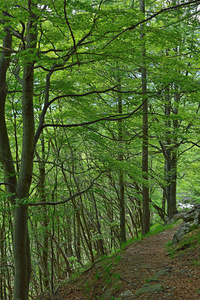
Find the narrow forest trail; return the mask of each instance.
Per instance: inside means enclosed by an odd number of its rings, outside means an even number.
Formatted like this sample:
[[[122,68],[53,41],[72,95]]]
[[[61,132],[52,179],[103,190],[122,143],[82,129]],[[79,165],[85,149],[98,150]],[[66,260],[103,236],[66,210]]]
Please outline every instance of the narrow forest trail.
[[[165,299],[170,300],[181,299],[185,300],[200,299],[200,294],[197,293],[200,288],[200,266],[193,262],[200,259],[200,255],[199,248],[187,249],[181,252],[173,258],[167,255],[166,243],[171,240],[178,227],[172,228],[151,236],[147,237],[128,246],[123,253],[117,254],[113,257],[97,263],[91,268],[83,273],[75,282],[58,288],[55,298],[45,298],[48,299],[60,299],[67,300],[89,299],[93,300],[98,299],[105,300],[124,299],[145,299],[158,300]]]

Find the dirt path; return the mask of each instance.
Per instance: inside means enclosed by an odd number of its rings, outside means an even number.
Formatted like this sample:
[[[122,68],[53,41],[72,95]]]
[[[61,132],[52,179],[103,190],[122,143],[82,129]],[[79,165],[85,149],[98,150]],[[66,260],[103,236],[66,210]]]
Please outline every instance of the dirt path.
[[[200,294],[196,293],[200,286],[200,279],[199,266],[195,266],[193,262],[200,258],[199,248],[194,250],[187,251],[173,258],[168,255],[165,246],[167,241],[171,240],[176,230],[177,229],[170,229],[153,236],[147,237],[142,240],[129,245],[121,255],[117,255],[100,263],[96,263],[90,270],[81,275],[78,281],[59,288],[55,299],[70,300],[85,300],[89,299],[93,300],[98,299],[105,300],[124,299],[152,299],[150,300],[162,299],[173,300],[180,299],[187,300],[200,299]]]

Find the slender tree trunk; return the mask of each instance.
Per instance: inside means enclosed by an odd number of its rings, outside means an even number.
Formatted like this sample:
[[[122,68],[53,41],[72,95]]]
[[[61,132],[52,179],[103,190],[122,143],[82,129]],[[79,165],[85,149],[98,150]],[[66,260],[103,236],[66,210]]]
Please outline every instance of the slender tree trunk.
[[[105,251],[104,248],[102,235],[101,228],[101,224],[99,219],[99,215],[97,207],[96,199],[94,194],[95,193],[91,192],[91,195],[93,199],[94,203],[94,207],[95,211],[96,221],[97,231],[100,237],[97,242],[98,247],[98,251],[99,251],[101,255],[105,255]]]
[[[3,167],[4,176],[4,180],[7,194],[11,203],[14,204],[16,195],[16,188],[17,180],[16,175],[15,168],[11,152],[9,139],[7,130],[5,113],[5,109],[7,93],[6,74],[9,66],[11,51],[8,50],[12,48],[12,35],[10,34],[9,27],[5,27],[4,30],[5,35],[3,40],[3,44],[4,50],[1,51],[0,64],[0,161]]]
[[[25,64],[23,76],[23,100],[22,104],[23,124],[23,138],[20,173],[17,185],[17,195],[14,222],[14,252],[13,250],[14,258],[15,273],[14,292],[14,300],[28,300],[28,295],[31,270],[31,263],[30,246],[28,232],[28,207],[26,203],[29,196],[29,191],[32,179],[34,144],[34,122],[33,99],[34,62],[30,62]],[[36,32],[36,26],[34,20],[30,19],[28,26],[28,35],[27,48],[32,49],[36,48],[36,41],[37,37]]]
[[[5,118],[5,104],[7,92],[6,89],[6,73],[9,63],[9,58],[10,54],[9,50],[5,50],[2,54],[0,60],[0,142],[0,159],[3,166],[6,183],[6,187],[12,203],[16,203],[14,214],[14,226],[13,247],[15,271],[14,294],[14,300],[28,300],[28,295],[29,283],[31,270],[30,265],[30,252],[28,232],[27,222],[28,218],[28,210],[27,205],[23,203],[29,197],[29,190],[31,182],[33,161],[34,122],[33,107],[33,64],[27,64],[24,69],[23,86],[23,137],[23,146],[21,161],[21,168],[18,181],[17,183],[16,180],[15,170],[10,148]],[[9,32],[9,28],[6,28],[6,34],[4,38],[3,44],[6,49],[11,49],[12,43],[12,37]],[[30,48],[34,47],[33,41],[35,41],[34,37],[35,33],[30,33],[28,39],[28,47]],[[31,21],[29,24],[29,31],[33,28]]]
[[[174,95],[174,109],[172,109],[172,105],[169,88],[167,88],[167,93],[165,107],[165,115],[168,119],[165,123],[167,130],[166,134],[165,157],[165,161],[166,183],[166,187],[167,209],[167,213],[170,218],[177,213],[176,195],[177,175],[177,150],[176,146],[178,142],[177,137],[178,123],[178,119],[170,120],[171,112],[176,115],[178,114],[178,107],[180,100],[180,96],[178,92],[178,88],[175,84],[175,90],[177,90]],[[173,138],[171,137],[173,132]],[[173,123],[173,128],[172,126]]]
[[[143,204],[142,225],[142,235],[147,234],[150,228],[150,219],[149,198],[148,176],[148,101],[146,100],[143,105],[143,137],[142,156],[142,160],[143,182]],[[142,52],[142,85],[142,94],[146,95],[147,89],[147,84],[146,63],[146,54],[144,38],[145,36],[144,29],[144,25],[141,25],[141,30]],[[140,2],[140,8],[142,13],[145,14],[145,2],[146,1],[142,0]]]
[[[124,243],[126,243],[126,226],[125,207],[125,202],[124,183],[124,172],[122,168],[120,166],[119,173],[119,190],[120,210],[120,234],[121,244]],[[124,158],[123,147],[123,126],[121,118],[119,121],[118,119],[118,137],[119,145],[118,152],[119,150],[118,159],[119,162],[123,162]],[[122,106],[122,98],[121,94],[118,94],[117,101],[118,99],[118,113],[121,114],[122,114],[123,111]],[[121,88],[121,82],[120,75],[119,73],[117,77],[118,86],[118,90],[122,89]]]
[[[48,227],[49,223],[47,207],[45,204],[42,208],[43,216],[44,231],[43,244],[43,250],[42,257],[44,269],[44,286],[46,289],[49,288],[49,283],[48,262],[49,244]],[[40,183],[39,188],[39,192],[41,201],[45,203],[46,201],[45,184],[46,186],[45,175],[45,149],[44,136],[42,135],[40,141],[41,139],[41,145],[42,149],[41,154],[42,154],[42,158],[40,158],[37,154],[39,161]]]
[[[170,218],[174,216],[178,211],[177,210],[176,195],[177,177],[177,157],[176,153],[172,153],[171,174],[170,192],[170,201],[169,205],[168,214]]]
[[[14,252],[13,250],[14,258],[15,275],[14,288],[14,300],[27,300],[28,298],[29,283],[30,279],[31,270],[30,249],[28,233],[28,226],[27,222],[28,218],[28,210],[26,206],[19,204],[15,211],[14,232]]]
[[[170,117],[171,113],[171,100],[169,86],[166,88],[165,107],[165,115],[167,118],[165,125],[167,130],[166,133],[167,137],[166,135],[165,155],[165,173],[166,185],[165,192],[167,200],[167,213],[169,216],[170,199],[170,195],[171,177],[171,152],[170,148],[171,144],[171,129],[172,131],[171,125],[171,121]]]
[[[178,211],[177,210],[176,191],[177,181],[177,149],[176,145],[178,144],[177,132],[179,126],[177,118],[173,119],[173,132],[174,138],[173,136],[172,144],[176,146],[171,150],[171,168],[170,173],[171,177],[170,186],[170,199],[168,213],[169,213],[169,217],[173,217]],[[176,115],[178,114],[178,108],[180,100],[180,95],[178,91],[179,87],[175,84],[174,86],[175,90],[174,99],[174,103],[173,114]]]
[[[80,264],[81,262],[81,235],[80,224],[78,222],[78,218],[76,217],[77,213],[78,212],[74,211],[74,223],[73,221],[74,227],[74,247],[77,259]]]
[[[16,192],[16,178],[15,167],[13,161],[10,147],[8,134],[6,124],[5,111],[5,107],[7,92],[6,76],[7,70],[9,66],[11,51],[7,50],[12,48],[12,36],[9,32],[9,28],[4,28],[5,34],[3,41],[3,46],[5,50],[1,51],[0,64],[0,161],[3,167],[5,184],[6,184],[6,190],[9,196],[11,202],[13,205],[14,201]]]

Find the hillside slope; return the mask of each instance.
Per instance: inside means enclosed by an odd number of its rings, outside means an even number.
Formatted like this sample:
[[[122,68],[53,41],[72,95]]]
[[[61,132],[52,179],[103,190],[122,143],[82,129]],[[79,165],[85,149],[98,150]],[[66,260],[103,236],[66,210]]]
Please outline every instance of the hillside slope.
[[[82,300],[92,299],[110,300],[140,299],[152,299],[150,300],[163,299],[171,300],[182,299],[187,300],[196,299],[200,299],[200,294],[197,293],[200,291],[200,249],[197,241],[199,234],[199,229],[190,234],[182,245],[178,245],[178,249],[173,257],[169,254],[166,248],[166,243],[171,240],[177,228],[176,226],[174,229],[168,229],[155,235],[148,236],[141,240],[133,243],[126,247],[124,251],[94,264],[91,268],[86,271],[77,279],[58,288],[55,296],[50,296],[39,298],[43,300],[46,299],[77,300],[84,299]],[[175,249],[171,249],[170,252],[173,253]],[[196,235],[196,238],[188,237]]]

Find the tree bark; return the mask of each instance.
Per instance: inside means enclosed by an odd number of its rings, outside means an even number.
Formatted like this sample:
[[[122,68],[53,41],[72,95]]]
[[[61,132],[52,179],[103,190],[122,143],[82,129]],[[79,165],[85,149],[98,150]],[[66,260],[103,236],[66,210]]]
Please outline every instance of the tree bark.
[[[120,236],[121,244],[126,242],[126,222],[125,205],[125,201],[124,182],[124,172],[121,166],[120,165],[119,174],[119,192],[120,212]],[[123,122],[120,118],[118,121],[118,137],[119,145],[118,152],[119,150],[118,159],[119,162],[123,162],[124,158],[123,147]],[[118,105],[118,113],[122,115],[123,110],[122,105],[123,107],[122,101],[122,97],[120,93],[119,93],[117,97]],[[118,88],[119,92],[121,89],[121,81],[120,74],[117,74],[117,78]]]
[[[177,174],[177,150],[176,146],[174,147],[171,145],[177,145],[178,142],[177,139],[176,133],[178,129],[178,121],[175,119],[172,124],[172,122],[170,118],[171,116],[171,112],[172,112],[177,115],[178,111],[178,107],[180,99],[178,92],[175,92],[174,97],[174,109],[172,109],[172,106],[170,92],[169,87],[166,89],[167,93],[165,107],[165,116],[167,117],[167,121],[165,123],[166,129],[167,127],[166,136],[166,144],[164,148],[165,162],[165,169],[166,187],[165,189],[167,201],[167,213],[170,218],[174,216],[173,215],[177,213],[176,196]],[[171,139],[172,131],[174,136],[173,139],[172,137]],[[173,128],[172,126],[173,123]]]
[[[143,105],[143,137],[142,156],[142,160],[143,182],[143,203],[142,224],[142,235],[144,235],[149,232],[150,226],[150,219],[149,198],[148,176],[148,101],[146,100]],[[141,25],[141,30],[142,52],[142,94],[145,95],[147,91],[147,83],[146,62],[146,54],[144,38],[145,36],[144,29],[144,25]],[[140,4],[140,8],[142,13],[145,14],[145,1],[141,0]]]
[[[168,215],[170,218],[174,216],[178,211],[177,210],[176,195],[177,177],[177,157],[176,153],[172,153],[171,166],[171,174],[170,191],[170,200],[168,210]]]
[[[15,273],[14,288],[14,300],[28,300],[28,295],[31,270],[31,263],[30,246],[28,232],[28,207],[27,203],[32,178],[33,166],[34,142],[34,121],[33,98],[34,65],[34,61],[28,63],[24,66],[23,81],[23,97],[22,104],[23,126],[23,137],[21,161],[21,165],[19,177],[17,185],[17,195],[15,212],[14,223],[14,252],[13,250],[14,258]],[[28,24],[28,33],[27,48],[32,51],[36,46],[36,41],[37,37],[36,32],[36,22],[31,18]],[[30,52],[30,59],[31,57],[31,51]]]
[[[42,207],[43,219],[44,232],[43,239],[43,250],[42,257],[44,269],[44,286],[47,290],[49,287],[49,282],[48,263],[49,245],[49,241],[48,230],[49,220],[47,206],[45,205]],[[46,173],[45,166],[45,147],[44,136],[42,135],[40,140],[41,142],[41,157],[36,153],[38,157],[39,163],[39,171],[40,177],[39,192],[41,201],[45,203],[46,201],[46,195],[45,190],[46,182],[45,177]]]
[[[11,51],[8,50],[12,48],[12,36],[9,30],[9,26],[4,28],[5,35],[3,41],[3,45],[4,49],[1,53],[0,62],[0,161],[3,167],[5,187],[11,204],[15,204],[16,193],[16,189],[17,181],[14,163],[13,160],[10,145],[8,133],[6,123],[5,109],[7,93],[6,74],[9,66]]]
[[[102,234],[101,229],[101,225],[99,217],[99,213],[97,207],[96,199],[94,194],[95,193],[91,192],[91,195],[93,199],[95,212],[96,222],[97,231],[100,237],[97,241],[98,248],[98,252],[99,252],[101,256],[105,255],[105,252],[103,242]]]
[[[14,204],[15,195],[16,191],[16,175],[15,168],[11,152],[5,117],[5,107],[7,92],[6,76],[7,70],[9,66],[11,51],[7,50],[12,48],[12,36],[9,32],[9,28],[7,26],[4,30],[5,34],[3,41],[3,46],[5,50],[1,51],[0,64],[0,161],[3,167],[5,184],[6,184],[6,190],[9,196],[11,203]]]

